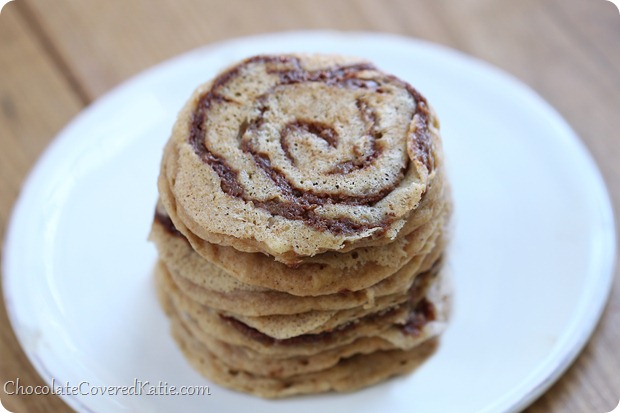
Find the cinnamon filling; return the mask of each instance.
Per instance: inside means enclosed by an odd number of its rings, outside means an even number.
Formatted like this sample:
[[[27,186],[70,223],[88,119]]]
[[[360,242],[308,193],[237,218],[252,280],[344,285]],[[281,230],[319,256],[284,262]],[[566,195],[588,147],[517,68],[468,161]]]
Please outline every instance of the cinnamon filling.
[[[332,218],[324,217],[314,212],[318,206],[336,203],[372,206],[391,192],[403,179],[410,164],[403,165],[395,181],[373,193],[355,196],[335,193],[325,193],[298,188],[288,180],[283,172],[273,167],[268,154],[258,152],[247,140],[241,142],[240,149],[251,155],[257,165],[281,192],[281,196],[265,201],[253,199],[239,181],[238,171],[229,165],[225,158],[211,151],[206,140],[205,122],[210,108],[215,103],[232,101],[218,92],[230,81],[238,75],[242,68],[255,63],[269,63],[275,67],[267,67],[268,74],[278,74],[279,82],[276,86],[307,82],[320,82],[334,87],[368,89],[382,94],[381,82],[392,82],[406,89],[417,104],[412,116],[414,128],[406,144],[430,172],[434,166],[431,151],[431,137],[428,130],[429,112],[426,101],[412,86],[392,76],[387,76],[380,80],[358,78],[359,73],[377,69],[369,64],[359,64],[309,71],[302,68],[297,58],[285,56],[256,56],[245,61],[222,74],[214,80],[212,87],[200,97],[193,115],[189,133],[189,141],[197,155],[213,169],[220,178],[222,191],[231,196],[249,202],[273,215],[293,220],[300,220],[321,231],[329,231],[336,234],[350,234],[378,228],[378,235],[385,233],[394,218],[388,216],[376,223],[356,222],[346,217]],[[367,167],[381,154],[381,147],[376,144],[381,137],[377,129],[377,115],[364,100],[358,99],[357,106],[371,140],[371,152],[363,157],[340,163],[332,169],[331,174],[345,174]],[[313,134],[334,148],[338,142],[338,134],[331,126],[317,122],[298,120],[288,124],[281,132],[280,143],[285,154],[295,164],[287,144],[287,135],[296,129]],[[258,118],[242,122],[239,129],[239,139],[246,131],[258,129],[264,122],[263,116],[268,107],[262,106]],[[264,101],[264,94],[260,99]]]
[[[159,212],[161,211],[155,210],[154,220],[160,224],[170,235],[183,238],[185,239],[185,237],[174,225],[170,217],[166,214]]]

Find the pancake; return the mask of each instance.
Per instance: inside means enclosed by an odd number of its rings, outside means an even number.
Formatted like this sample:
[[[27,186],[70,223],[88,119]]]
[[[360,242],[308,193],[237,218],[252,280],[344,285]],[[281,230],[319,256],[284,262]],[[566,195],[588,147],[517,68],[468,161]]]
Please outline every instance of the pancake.
[[[402,334],[402,329],[411,320],[411,316],[420,312],[432,314],[432,320],[424,324],[427,335],[436,335],[444,329],[448,312],[447,301],[449,293],[449,283],[441,276],[429,285],[429,293],[425,296],[413,291],[408,301],[395,307],[371,314],[333,329],[314,334],[305,334],[287,339],[275,339],[245,324],[233,317],[228,316],[194,302],[179,292],[171,281],[163,273],[157,272],[160,296],[164,301],[164,307],[194,328],[194,335],[213,337],[236,346],[243,346],[263,355],[275,358],[287,358],[295,356],[308,356],[319,352],[349,344],[362,337],[381,337],[389,341],[402,341],[397,344],[403,349],[411,344]]]
[[[375,384],[394,376],[408,373],[418,367],[434,353],[438,343],[436,339],[431,339],[410,350],[375,351],[369,354],[359,354],[342,360],[332,367],[319,371],[291,376],[285,379],[249,373],[229,366],[224,359],[216,356],[184,330],[181,324],[173,322],[173,336],[189,363],[200,372],[222,386],[265,398],[280,398],[303,394],[313,394],[331,391],[350,392]]]
[[[246,253],[227,247],[196,240],[195,236],[189,233],[189,239],[182,230],[173,221],[161,204],[157,208],[156,217],[153,227],[151,238],[156,244],[162,258],[173,272],[182,273],[192,282],[199,285],[219,279],[216,274],[226,274],[246,284],[299,296],[336,294],[345,291],[358,291],[374,285],[396,273],[416,255],[426,254],[428,246],[441,234],[445,232],[452,207],[448,201],[442,199],[435,201],[429,209],[430,213],[426,222],[404,237],[384,246],[359,248],[345,253],[332,252],[319,255],[293,268],[276,261],[272,257],[259,253]],[[441,193],[445,199],[447,189],[441,188]],[[205,277],[204,273],[213,274],[213,277]],[[200,257],[191,252],[198,252]],[[189,245],[182,241],[189,241]]]
[[[171,314],[173,336],[188,360],[194,367],[217,383],[230,388],[269,398],[287,397],[298,394],[332,391],[346,392],[362,388],[395,375],[408,373],[425,361],[434,351],[438,344],[437,337],[443,330],[448,316],[450,288],[443,275],[429,294],[428,299],[432,302],[435,313],[433,321],[409,318],[409,322],[399,328],[391,328],[381,336],[362,337],[344,345],[307,355],[286,357],[265,356],[247,347],[232,345],[213,336],[207,335],[186,319]]]
[[[302,259],[329,251],[344,251],[365,246],[385,245],[395,240],[421,201],[441,162],[441,145],[438,132],[438,120],[423,96],[407,83],[380,71],[370,63],[358,59],[315,55],[254,56],[226,70],[214,79],[198,88],[180,113],[165,151],[159,183],[160,195],[168,212],[174,209],[174,225],[190,239],[189,232],[212,244],[231,246],[240,251],[265,253],[292,266]]]

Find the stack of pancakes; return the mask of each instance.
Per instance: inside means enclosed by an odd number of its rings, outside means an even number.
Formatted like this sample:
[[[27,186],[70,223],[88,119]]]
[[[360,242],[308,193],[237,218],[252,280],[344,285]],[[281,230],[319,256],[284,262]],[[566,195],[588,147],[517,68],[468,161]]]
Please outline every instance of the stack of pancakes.
[[[423,96],[405,82],[359,59],[316,55],[279,55],[251,57],[219,74],[216,78],[198,88],[180,113],[164,153],[158,185],[160,195],[151,234],[160,254],[156,270],[159,297],[171,320],[173,335],[189,361],[204,375],[225,386],[265,397],[282,397],[295,394],[354,390],[412,370],[432,353],[446,324],[449,291],[441,270],[451,204],[445,178],[437,118]]]

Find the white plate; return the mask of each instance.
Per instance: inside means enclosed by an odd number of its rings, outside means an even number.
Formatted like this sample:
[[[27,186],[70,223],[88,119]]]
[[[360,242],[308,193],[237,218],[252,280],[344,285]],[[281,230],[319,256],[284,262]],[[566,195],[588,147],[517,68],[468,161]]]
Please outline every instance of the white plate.
[[[615,246],[614,223],[609,199],[597,168],[577,137],[553,109],[521,83],[485,64],[439,46],[390,35],[307,32],[268,35],[232,41],[195,51],[153,68],[115,89],[79,115],[54,141],[34,169],[15,208],[5,245],[4,288],[8,313],[19,340],[36,369],[48,383],[82,385],[81,392],[98,385],[131,386],[135,379],[174,386],[211,384],[190,368],[169,336],[168,323],[156,301],[152,280],[156,251],[146,240],[153,214],[159,159],[177,112],[194,87],[231,62],[256,53],[291,51],[337,52],[368,57],[384,69],[409,81],[429,99],[440,116],[449,172],[455,196],[454,237],[448,256],[456,288],[453,319],[437,353],[415,373],[351,394],[334,394],[267,401],[211,385],[211,396],[132,396],[64,395],[65,401],[79,412],[239,412],[307,412],[512,412],[522,409],[559,377],[587,341],[604,307],[612,277]]]

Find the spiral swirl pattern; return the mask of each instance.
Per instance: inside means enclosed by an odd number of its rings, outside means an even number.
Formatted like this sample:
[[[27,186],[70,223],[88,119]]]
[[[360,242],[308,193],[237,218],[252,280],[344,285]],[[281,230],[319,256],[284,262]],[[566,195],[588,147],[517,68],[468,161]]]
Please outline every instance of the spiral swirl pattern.
[[[376,69],[372,64],[338,57],[292,56],[256,56],[228,69],[211,82],[199,88],[180,115],[164,158],[160,188],[163,202],[176,210],[183,224],[202,239],[250,252],[262,251],[288,263],[329,250],[344,251],[361,246],[386,244],[412,230],[405,225],[432,181],[440,153],[437,121],[423,96],[407,83]],[[213,203],[221,207],[208,208]]]

